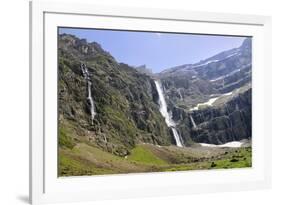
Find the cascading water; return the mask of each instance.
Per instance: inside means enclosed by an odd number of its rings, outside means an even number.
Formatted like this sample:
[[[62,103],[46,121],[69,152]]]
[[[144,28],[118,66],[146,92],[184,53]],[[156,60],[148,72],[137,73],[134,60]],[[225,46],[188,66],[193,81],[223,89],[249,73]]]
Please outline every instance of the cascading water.
[[[174,137],[175,141],[176,141],[176,145],[179,147],[183,147],[183,146],[180,139],[181,139],[181,138],[178,133],[175,127],[171,127]]]
[[[171,115],[168,113],[167,106],[164,96],[162,86],[160,81],[155,80],[155,83],[159,98],[159,110],[162,115],[165,119],[165,121],[168,127],[170,127],[172,130],[174,138],[176,142],[176,145],[180,147],[183,147],[182,143],[181,138],[178,133],[175,127],[176,125],[174,121],[172,119]]]
[[[190,115],[190,119],[192,123],[194,129],[195,128],[196,130],[197,126],[192,116],[193,115]]]
[[[81,65],[81,69],[84,77],[87,83],[88,89],[88,94],[87,99],[90,103],[90,108],[91,118],[91,122],[93,125],[93,121],[96,114],[95,110],[94,101],[92,97],[92,95],[91,88],[92,84],[91,80],[90,75],[87,68],[85,64],[82,63]]]

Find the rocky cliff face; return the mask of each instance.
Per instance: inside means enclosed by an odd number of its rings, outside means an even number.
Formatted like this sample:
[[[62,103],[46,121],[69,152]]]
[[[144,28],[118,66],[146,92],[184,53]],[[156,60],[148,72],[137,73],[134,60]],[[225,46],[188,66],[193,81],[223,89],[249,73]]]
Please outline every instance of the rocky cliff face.
[[[251,86],[248,84],[234,91],[233,93],[211,98],[216,101],[211,105],[205,104],[203,103],[194,109],[187,110],[176,106],[175,104],[170,104],[170,108],[174,119],[177,123],[177,128],[184,141],[186,146],[191,145],[195,142],[213,144],[223,144],[232,141],[239,141],[243,139],[251,139],[252,133],[252,108],[251,110],[252,103],[251,99],[252,93]]]
[[[76,143],[82,141],[98,146],[109,152],[122,156],[127,155],[129,151],[137,142],[145,142],[154,144],[165,145],[171,144],[171,135],[159,111],[157,102],[158,98],[154,82],[150,77],[137,71],[128,65],[117,63],[113,57],[96,43],[88,43],[73,36],[69,35],[59,35],[59,114],[60,112],[59,120],[61,145]],[[92,124],[89,101],[87,98],[89,90],[81,68],[81,62],[86,66],[92,83],[90,87],[90,90],[94,103],[96,114]]]
[[[251,89],[246,90],[246,91],[235,96],[230,100],[219,106],[212,107],[208,107],[204,109],[197,110],[190,113],[196,124],[196,127],[192,126],[192,123],[190,123],[190,127],[192,127],[190,136],[194,142],[206,143],[215,144],[223,144],[232,141],[239,141],[243,139],[250,139],[252,134],[251,129],[252,125],[251,124]]]
[[[195,64],[190,64],[179,66],[165,70],[158,75],[162,82],[169,107],[173,114],[173,118],[178,124],[178,128],[186,145],[191,144],[195,142],[217,144],[222,144],[230,141],[234,141],[251,138],[251,63],[252,59],[251,54],[251,39],[247,38],[240,47],[226,51]]]
[[[211,94],[220,94],[230,92],[235,89],[243,86],[251,82],[251,64],[252,60],[251,51],[251,39],[247,38],[240,47],[225,51],[207,59],[201,61],[195,64],[188,64],[179,66],[165,70],[158,74],[158,75],[165,87],[166,93],[171,101],[181,108],[188,109],[199,103],[203,102],[209,99]]]

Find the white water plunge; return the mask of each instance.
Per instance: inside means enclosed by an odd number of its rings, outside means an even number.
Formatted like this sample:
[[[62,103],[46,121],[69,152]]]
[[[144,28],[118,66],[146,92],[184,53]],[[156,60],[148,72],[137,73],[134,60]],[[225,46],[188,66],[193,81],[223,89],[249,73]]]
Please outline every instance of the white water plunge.
[[[92,83],[90,77],[90,75],[87,68],[85,64],[81,64],[81,67],[83,75],[87,83],[88,87],[88,94],[87,99],[90,103],[90,108],[91,118],[91,122],[93,125],[93,121],[96,114],[95,110],[94,101],[92,97],[91,89]]]
[[[167,106],[163,92],[162,86],[160,81],[155,80],[155,83],[159,98],[159,110],[162,115],[165,119],[165,121],[168,127],[170,127],[172,130],[174,138],[176,142],[176,145],[180,147],[183,147],[181,139],[175,127],[176,125],[174,121],[172,119],[171,114],[168,113]]]
[[[196,130],[197,126],[192,116],[193,115],[190,115],[190,119],[192,123],[194,129],[195,128]]]

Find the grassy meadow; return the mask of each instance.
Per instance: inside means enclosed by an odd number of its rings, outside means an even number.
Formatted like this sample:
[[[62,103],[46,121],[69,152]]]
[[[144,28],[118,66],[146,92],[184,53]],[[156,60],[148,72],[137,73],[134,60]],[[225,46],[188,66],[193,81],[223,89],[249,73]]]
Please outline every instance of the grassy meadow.
[[[219,169],[234,168],[251,167],[251,155],[252,157],[251,147],[231,148],[192,147],[181,148],[174,146],[157,146],[149,144],[140,144],[135,147],[128,156],[122,157],[103,151],[97,147],[84,143],[80,143],[71,148],[59,148],[59,176],[71,176],[94,175],[130,173],[151,172],[182,171],[191,170],[198,170]]]

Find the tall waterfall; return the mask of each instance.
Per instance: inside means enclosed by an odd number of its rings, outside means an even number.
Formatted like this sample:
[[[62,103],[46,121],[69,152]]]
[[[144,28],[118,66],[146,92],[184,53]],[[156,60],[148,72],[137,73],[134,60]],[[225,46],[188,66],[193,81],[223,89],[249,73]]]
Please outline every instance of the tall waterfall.
[[[178,133],[175,127],[176,125],[174,121],[172,119],[171,115],[168,113],[167,106],[164,96],[162,86],[160,81],[155,80],[155,83],[159,98],[159,106],[160,106],[159,110],[162,115],[165,119],[165,121],[168,127],[170,127],[172,130],[175,141],[176,141],[176,145],[180,147],[183,147],[182,143],[181,138]]]
[[[90,105],[91,121],[92,125],[93,123],[93,121],[96,114],[95,110],[94,101],[92,97],[92,95],[91,88],[92,84],[89,72],[85,64],[81,63],[81,69],[84,77],[87,83],[88,89],[88,93],[87,100],[89,101]]]
[[[190,119],[192,123],[194,129],[195,128],[196,130],[197,126],[192,116],[193,115],[190,115]]]

